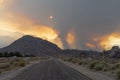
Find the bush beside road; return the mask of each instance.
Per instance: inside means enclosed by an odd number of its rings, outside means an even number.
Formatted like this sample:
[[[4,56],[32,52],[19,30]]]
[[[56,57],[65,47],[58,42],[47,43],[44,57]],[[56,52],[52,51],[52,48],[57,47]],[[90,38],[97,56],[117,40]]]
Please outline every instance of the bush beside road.
[[[68,65],[71,66],[71,67],[76,69],[80,71],[80,72],[85,74],[86,75],[91,76],[89,77],[94,79],[92,80],[114,80],[118,79],[119,80],[120,78],[120,67],[119,62],[120,60],[118,59],[114,60],[116,59],[110,60],[112,59],[95,59],[83,58],[79,58],[73,57],[75,58],[69,57],[61,57],[62,62],[63,62]],[[93,77],[96,76],[98,77]]]

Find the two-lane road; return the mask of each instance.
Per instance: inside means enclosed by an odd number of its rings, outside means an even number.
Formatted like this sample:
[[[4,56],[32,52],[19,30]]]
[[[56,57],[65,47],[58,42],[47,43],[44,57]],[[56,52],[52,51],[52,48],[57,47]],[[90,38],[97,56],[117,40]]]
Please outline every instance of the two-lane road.
[[[38,64],[35,65],[30,67],[30,68],[27,69],[23,72],[17,76],[13,79],[11,80],[92,80],[90,79],[77,71],[67,66],[56,59],[48,59],[50,60],[43,61]]]

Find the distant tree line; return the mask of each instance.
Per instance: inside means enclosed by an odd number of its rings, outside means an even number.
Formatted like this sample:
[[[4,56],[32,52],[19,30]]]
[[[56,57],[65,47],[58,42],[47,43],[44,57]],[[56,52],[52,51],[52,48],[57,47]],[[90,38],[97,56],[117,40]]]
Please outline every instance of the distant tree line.
[[[23,55],[21,53],[17,52],[3,52],[5,53],[0,53],[0,57],[13,57],[14,56],[19,57],[23,57]]]
[[[13,56],[20,57],[35,57],[35,56],[31,54],[29,55],[23,55],[19,52],[3,52],[5,53],[0,53],[0,57],[15,57]]]

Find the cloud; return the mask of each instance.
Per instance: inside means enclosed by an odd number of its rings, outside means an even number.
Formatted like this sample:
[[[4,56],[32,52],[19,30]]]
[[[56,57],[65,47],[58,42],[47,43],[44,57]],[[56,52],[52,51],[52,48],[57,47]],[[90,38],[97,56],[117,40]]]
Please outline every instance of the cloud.
[[[49,41],[56,44],[61,48],[63,48],[62,42],[58,35],[59,35],[59,32],[53,28],[45,25],[37,24],[32,20],[24,16],[13,14],[7,13],[7,15],[2,19],[1,17],[0,22],[0,30],[5,31],[11,32],[15,33],[16,32],[26,35],[33,35]],[[3,32],[4,35],[10,36],[12,35],[5,32]],[[16,37],[15,35],[14,37]]]

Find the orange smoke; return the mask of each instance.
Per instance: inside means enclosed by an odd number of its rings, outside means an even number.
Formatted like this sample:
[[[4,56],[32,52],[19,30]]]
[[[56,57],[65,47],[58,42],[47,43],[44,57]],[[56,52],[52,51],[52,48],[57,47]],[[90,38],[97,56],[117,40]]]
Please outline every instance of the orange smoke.
[[[9,7],[13,5],[10,5],[17,1],[18,0],[0,0],[0,10],[2,14],[1,13],[0,22],[0,36],[7,36],[14,37],[12,36],[16,37],[17,36],[13,36],[17,33],[19,33],[23,35],[23,34],[26,35],[33,35],[41,38],[56,44],[57,45],[61,48],[63,48],[63,45],[61,39],[58,35],[59,35],[59,32],[53,28],[45,25],[37,24],[36,25],[36,21],[29,18],[23,15],[21,15],[15,14],[10,12],[12,11],[10,11],[5,7]],[[18,35],[17,38],[14,39],[20,38],[19,37]],[[51,18],[53,18],[52,16]],[[21,38],[21,35],[20,36]]]
[[[90,48],[95,48],[95,45],[91,43],[86,43],[86,46]]]
[[[102,37],[100,37],[94,38],[95,43],[96,42],[99,42],[99,46],[104,49],[107,50],[111,49],[113,46],[120,46],[120,33],[111,33],[113,34],[106,35]]]
[[[0,0],[0,8],[3,8],[8,6],[14,2],[16,1],[14,0]]]
[[[1,7],[5,6],[6,2],[6,0],[0,0],[0,7]]]
[[[72,47],[70,48],[75,48],[75,44],[76,38],[74,33],[72,32],[68,32],[66,38],[67,43]]]
[[[27,35],[33,35],[41,38],[56,44],[57,45],[61,48],[63,48],[62,42],[59,36],[58,37],[59,33],[59,32],[53,28],[48,26],[37,24],[35,24],[35,21],[28,18],[24,16],[20,15],[18,15],[6,14],[6,16],[0,19],[0,30],[4,31],[13,32],[17,32]],[[0,35],[2,35],[1,33]]]

